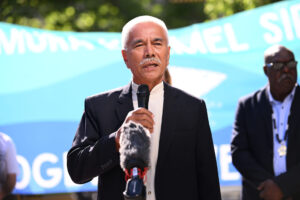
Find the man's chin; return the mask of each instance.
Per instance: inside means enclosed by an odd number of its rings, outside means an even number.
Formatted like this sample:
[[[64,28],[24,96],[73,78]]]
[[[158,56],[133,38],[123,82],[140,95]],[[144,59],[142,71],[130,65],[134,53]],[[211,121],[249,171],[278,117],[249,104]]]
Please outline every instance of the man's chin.
[[[292,90],[294,87],[295,86],[295,82],[289,79],[290,80],[285,80],[281,82],[280,87],[282,91],[288,92],[292,91]]]
[[[154,76],[153,76],[149,74],[146,74],[148,75],[143,78],[143,82],[148,83],[158,83],[162,81],[162,78],[157,76],[158,75]]]

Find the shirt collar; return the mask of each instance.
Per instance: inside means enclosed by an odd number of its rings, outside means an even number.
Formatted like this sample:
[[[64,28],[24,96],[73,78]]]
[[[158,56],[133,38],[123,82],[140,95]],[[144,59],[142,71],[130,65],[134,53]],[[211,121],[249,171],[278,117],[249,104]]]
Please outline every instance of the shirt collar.
[[[131,83],[132,87],[132,93],[136,94],[137,92],[138,86],[140,86],[132,81]]]
[[[154,87],[151,91],[150,93],[151,95],[159,93],[163,91],[163,81],[162,81]],[[131,83],[132,87],[132,91],[135,95],[136,94],[138,89],[139,85],[135,83],[132,81]]]

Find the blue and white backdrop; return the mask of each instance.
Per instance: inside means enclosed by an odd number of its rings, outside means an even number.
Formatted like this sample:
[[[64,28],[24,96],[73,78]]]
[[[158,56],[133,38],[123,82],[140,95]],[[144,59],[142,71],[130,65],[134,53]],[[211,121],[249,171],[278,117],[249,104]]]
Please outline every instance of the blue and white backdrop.
[[[125,85],[131,80],[131,74],[124,64],[121,56],[120,33],[108,33],[104,32],[86,33],[48,31],[4,23],[0,23],[0,131],[7,133],[15,142],[17,148],[20,171],[15,192],[23,194],[38,194],[96,190],[96,181],[81,185],[75,185],[70,179],[66,169],[66,152],[70,147],[81,116],[83,112],[84,98],[90,95]],[[210,123],[213,135],[218,165],[221,186],[234,185],[240,185],[240,176],[231,163],[230,150],[229,146],[233,121],[238,98],[254,91],[264,86],[267,81],[262,69],[263,63],[263,51],[272,44],[282,44],[295,51],[296,59],[300,60],[300,0],[294,0],[281,2],[206,23],[196,24],[186,27],[170,30],[171,57],[169,67],[174,85],[200,98],[204,98],[207,104]]]

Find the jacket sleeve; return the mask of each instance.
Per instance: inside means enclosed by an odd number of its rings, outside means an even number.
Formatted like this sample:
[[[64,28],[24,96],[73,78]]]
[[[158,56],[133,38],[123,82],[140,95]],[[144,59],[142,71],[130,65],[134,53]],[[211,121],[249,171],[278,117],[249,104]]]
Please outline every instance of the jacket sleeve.
[[[298,164],[292,167],[293,168],[287,171],[289,172],[286,172],[274,178],[274,180],[279,186],[281,188],[284,195],[284,197],[288,197],[292,196],[296,199],[298,199],[300,198],[300,194],[299,190],[300,186],[300,165],[298,162]],[[295,197],[293,196],[296,195]]]
[[[221,199],[219,182],[217,166],[215,154],[212,137],[211,131],[209,125],[206,106],[204,101],[201,101],[199,112],[200,114],[197,138],[197,154],[196,152],[197,158],[197,172],[198,186],[199,184],[198,191],[199,199],[210,199],[219,200]]]
[[[95,177],[104,173],[108,171],[115,166],[119,165],[119,154],[117,151],[115,141],[115,133],[105,135],[99,131],[100,124],[96,123],[96,114],[92,112],[93,102],[89,99],[85,99],[85,110],[76,133],[72,146],[68,153],[67,158],[67,165],[68,171],[72,180],[76,183],[84,183],[89,181]]]
[[[263,168],[256,160],[250,150],[248,138],[248,133],[246,121],[247,119],[246,114],[247,116],[246,108],[244,102],[240,101],[237,109],[235,121],[233,126],[233,130],[231,144],[231,148],[232,160],[233,164],[236,168],[241,174],[246,182],[256,188],[261,182],[265,180],[273,177],[273,175]]]

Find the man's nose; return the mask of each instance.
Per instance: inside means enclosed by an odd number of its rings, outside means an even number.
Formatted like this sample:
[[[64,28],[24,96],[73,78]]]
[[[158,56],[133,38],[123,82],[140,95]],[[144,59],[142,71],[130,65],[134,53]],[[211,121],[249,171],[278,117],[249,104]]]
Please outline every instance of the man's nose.
[[[145,47],[145,56],[148,57],[154,57],[154,50],[152,45],[151,44],[147,44]]]
[[[282,71],[287,73],[288,71],[289,73],[290,69],[287,65],[286,63],[283,67]]]

